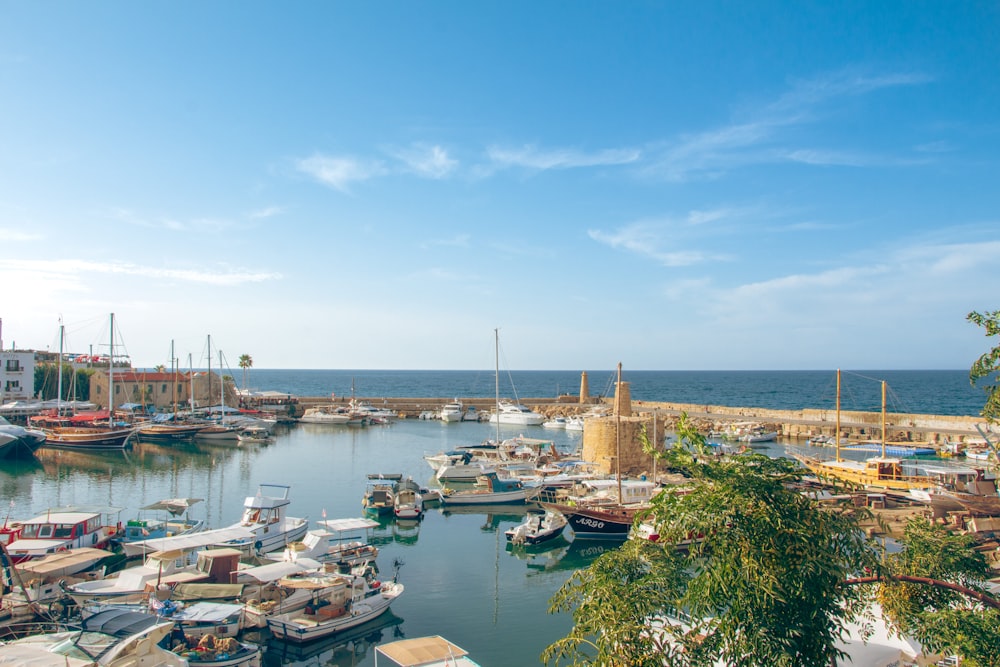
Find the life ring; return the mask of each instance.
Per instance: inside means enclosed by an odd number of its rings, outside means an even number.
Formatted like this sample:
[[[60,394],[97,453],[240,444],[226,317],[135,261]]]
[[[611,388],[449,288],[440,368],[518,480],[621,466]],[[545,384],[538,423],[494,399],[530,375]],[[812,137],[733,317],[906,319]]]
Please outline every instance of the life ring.
[[[381,586],[381,582],[377,580],[376,580],[371,583],[371,586],[370,586],[372,590],[378,590]]]
[[[68,551],[68,547],[66,545],[62,545],[55,550],[58,552],[64,552]]]

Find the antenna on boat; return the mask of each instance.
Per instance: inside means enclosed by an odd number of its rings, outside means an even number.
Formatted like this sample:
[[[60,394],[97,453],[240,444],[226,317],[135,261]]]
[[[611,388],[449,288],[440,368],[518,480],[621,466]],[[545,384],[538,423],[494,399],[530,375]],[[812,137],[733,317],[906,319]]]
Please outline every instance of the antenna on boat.
[[[496,441],[499,446],[500,440],[500,421],[499,398],[499,340],[498,336],[499,328],[495,328],[495,406],[496,428]]]

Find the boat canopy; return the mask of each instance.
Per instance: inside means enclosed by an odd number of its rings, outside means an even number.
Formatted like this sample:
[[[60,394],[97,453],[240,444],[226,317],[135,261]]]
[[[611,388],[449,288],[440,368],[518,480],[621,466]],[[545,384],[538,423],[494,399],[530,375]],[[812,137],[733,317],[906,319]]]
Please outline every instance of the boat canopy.
[[[316,522],[334,532],[340,533],[352,531],[361,531],[377,527],[381,524],[375,520],[364,518],[342,518],[344,519],[322,520]]]
[[[301,558],[295,561],[283,561],[255,567],[238,570],[236,574],[236,583],[247,583],[252,580],[262,584],[272,582],[294,574],[301,574],[312,571],[317,571],[322,568],[322,564],[314,560],[306,558]]]
[[[182,514],[195,504],[204,500],[199,498],[174,498],[161,500],[141,508],[143,510],[163,510],[167,511],[174,516],[178,516]]]
[[[467,651],[440,636],[435,636],[411,638],[376,646],[376,653],[382,655],[402,667],[415,667],[463,657],[469,655]]]
[[[254,533],[248,529],[240,526],[231,527],[161,538],[155,538],[129,543],[134,546],[140,546],[150,551],[161,551],[178,549],[183,550],[190,550],[222,543],[234,540],[246,540],[254,537]]]

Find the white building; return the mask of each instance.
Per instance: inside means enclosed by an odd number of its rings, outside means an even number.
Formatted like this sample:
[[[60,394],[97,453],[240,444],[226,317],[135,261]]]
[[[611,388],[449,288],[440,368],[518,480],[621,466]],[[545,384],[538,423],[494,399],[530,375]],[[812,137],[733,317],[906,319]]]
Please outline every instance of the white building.
[[[0,350],[0,404],[17,400],[27,400],[33,398],[34,390],[35,351],[22,350]]]

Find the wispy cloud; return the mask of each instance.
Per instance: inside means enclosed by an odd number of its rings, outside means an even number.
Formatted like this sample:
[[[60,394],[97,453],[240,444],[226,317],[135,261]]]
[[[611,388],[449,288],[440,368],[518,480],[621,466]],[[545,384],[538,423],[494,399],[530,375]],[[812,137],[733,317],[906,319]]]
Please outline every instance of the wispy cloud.
[[[450,175],[458,166],[458,161],[450,157],[447,150],[437,145],[415,144],[407,148],[389,150],[390,154],[404,164],[405,170],[422,177],[434,179],[442,179]]]
[[[610,232],[599,230],[588,230],[588,236],[594,240],[615,249],[626,251],[652,259],[668,267],[688,266],[701,263],[712,259],[724,259],[720,256],[697,250],[665,247],[674,236],[671,231],[680,225],[671,221],[645,221],[628,224]]]
[[[471,235],[463,233],[452,237],[435,239],[425,241],[420,244],[420,248],[426,248],[438,246],[449,247],[468,247],[471,239]]]
[[[296,161],[296,168],[301,172],[328,186],[345,193],[349,193],[352,184],[362,182],[387,173],[386,169],[380,161],[372,160],[361,160],[350,157],[327,156],[318,154],[311,157]]]
[[[2,238],[6,241],[15,242],[30,242],[43,240],[45,238],[40,234],[34,233],[8,228],[0,228],[0,238]]]
[[[251,219],[265,219],[277,216],[284,212],[284,208],[277,206],[271,206],[249,212],[248,217]]]
[[[650,175],[677,182],[695,178],[715,178],[733,169],[754,164],[793,162],[817,165],[865,166],[895,161],[850,151],[803,147],[782,147],[782,129],[817,122],[820,110],[837,98],[867,94],[886,88],[919,85],[931,80],[925,75],[914,73],[894,73],[871,76],[845,70],[822,77],[795,82],[790,89],[773,102],[742,112],[743,120],[724,126],[684,135],[655,149],[657,154],[645,170]]]
[[[232,220],[221,218],[207,217],[201,217],[185,219],[176,218],[171,216],[146,216],[138,214],[131,210],[118,208],[111,212],[111,217],[127,224],[135,226],[153,229],[164,229],[176,232],[223,232],[233,230],[238,224]]]
[[[60,276],[68,287],[72,285],[73,279],[88,274],[109,274],[142,277],[156,279],[169,279],[222,286],[233,286],[248,283],[257,283],[281,279],[282,274],[274,272],[257,272],[240,269],[221,269],[217,271],[209,271],[202,269],[179,269],[145,266],[121,262],[99,262],[69,259],[65,260],[0,260],[0,271],[9,271],[16,275],[46,276],[49,283]]]
[[[537,170],[566,169],[586,167],[623,165],[636,162],[642,155],[641,151],[634,149],[610,149],[589,153],[568,149],[557,149],[543,150],[531,145],[512,148],[496,146],[487,147],[487,156],[492,163],[499,167],[519,167]]]

